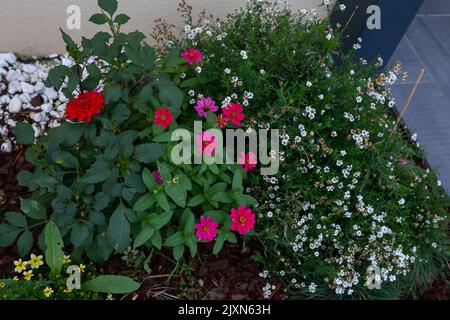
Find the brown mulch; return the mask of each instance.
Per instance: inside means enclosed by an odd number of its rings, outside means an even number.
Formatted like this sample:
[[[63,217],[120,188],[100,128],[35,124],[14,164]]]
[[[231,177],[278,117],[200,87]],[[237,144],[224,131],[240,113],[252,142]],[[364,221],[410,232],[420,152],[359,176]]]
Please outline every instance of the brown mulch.
[[[421,297],[421,299],[426,300],[450,300],[450,285],[449,287],[450,278],[446,279],[448,280],[438,280],[434,281],[430,288],[423,291]]]
[[[262,292],[262,283],[258,274],[260,269],[259,264],[252,260],[253,251],[249,246],[243,249],[241,245],[226,244],[218,256],[212,255],[212,244],[200,244],[198,248],[200,253],[193,258],[189,258],[186,265],[176,268],[176,263],[172,260],[170,250],[163,249],[162,254],[153,255],[150,265],[151,271],[150,275],[143,270],[133,276],[141,282],[141,287],[137,293],[128,296],[124,299],[151,300],[167,300],[179,298],[188,299],[215,300],[234,300],[263,299]],[[104,269],[107,274],[113,272],[128,275],[133,275],[131,268],[127,268],[118,256],[114,256],[111,260],[106,263]],[[273,298],[279,299],[279,295]]]

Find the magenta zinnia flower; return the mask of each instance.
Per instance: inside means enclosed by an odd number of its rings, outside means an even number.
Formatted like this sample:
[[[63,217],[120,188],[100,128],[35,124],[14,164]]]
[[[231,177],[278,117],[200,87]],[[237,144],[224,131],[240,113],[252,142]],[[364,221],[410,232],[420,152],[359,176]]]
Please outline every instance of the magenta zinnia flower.
[[[201,241],[201,240],[212,241],[217,235],[217,231],[218,223],[213,221],[212,217],[207,217],[201,216],[200,219],[200,223],[195,225],[197,239]]]
[[[199,149],[200,154],[201,153],[206,153],[207,155],[211,155],[214,151],[217,146],[217,142],[215,136],[209,132],[205,131],[203,131],[201,135],[197,134],[196,135],[196,143]]]
[[[191,66],[194,62],[200,62],[202,57],[202,53],[198,50],[192,48],[188,50],[185,50],[182,54],[182,58],[188,62]]]
[[[232,224],[230,229],[237,232],[242,235],[249,232],[250,230],[254,228],[255,220],[255,215],[253,214],[251,209],[244,206],[240,206],[237,210],[234,208],[231,209],[231,214],[230,216],[232,220]]]
[[[257,158],[255,154],[251,151],[246,154],[243,152],[241,152],[241,156],[239,160],[238,161],[239,164],[244,167],[244,171],[247,172],[252,169],[256,167],[257,162]]]
[[[231,122],[232,123],[237,126],[240,126],[241,122],[245,119],[245,115],[241,112],[243,112],[243,107],[237,103],[233,102],[225,108],[224,107],[223,113],[225,117],[226,120]]]
[[[209,97],[206,98],[202,97],[201,99],[197,101],[197,105],[194,108],[197,112],[200,117],[205,117],[207,113],[207,112],[212,111],[210,112],[215,112],[218,110],[218,106],[215,105],[215,101],[213,100]]]

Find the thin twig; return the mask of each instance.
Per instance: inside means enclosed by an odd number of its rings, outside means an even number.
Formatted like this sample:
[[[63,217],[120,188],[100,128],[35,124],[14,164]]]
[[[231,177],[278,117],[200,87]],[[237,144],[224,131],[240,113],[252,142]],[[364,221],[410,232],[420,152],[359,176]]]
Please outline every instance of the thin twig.
[[[421,71],[415,82],[415,83],[412,89],[409,94],[407,99],[400,114],[399,115],[397,120],[393,128],[392,133],[393,134],[396,130],[400,121],[402,120],[404,115],[409,107],[413,97],[422,79],[425,72],[424,68],[423,70],[422,68]]]

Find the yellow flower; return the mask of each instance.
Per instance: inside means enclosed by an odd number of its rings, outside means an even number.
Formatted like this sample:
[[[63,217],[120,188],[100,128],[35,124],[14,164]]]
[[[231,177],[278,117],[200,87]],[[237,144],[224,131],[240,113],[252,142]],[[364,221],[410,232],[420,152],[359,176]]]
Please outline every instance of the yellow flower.
[[[33,276],[33,274],[32,270],[28,270],[30,271],[27,271],[23,273],[24,277],[24,278],[26,281],[30,281],[32,276]]]
[[[0,289],[5,288],[6,287],[6,283],[4,282],[0,282]]]
[[[66,255],[64,255],[63,259],[63,263],[65,264],[69,264],[71,261],[70,256]]]
[[[48,287],[47,287],[43,290],[45,297],[49,298],[47,297],[50,297],[54,292],[54,290],[52,288]]]
[[[67,288],[62,291],[65,293],[71,293],[73,290],[69,288]]]
[[[26,262],[24,261],[21,260],[23,259],[19,259],[15,261],[14,262],[15,267],[14,271],[20,273],[24,270],[25,270],[26,266]]]
[[[43,256],[41,255],[37,256],[33,254],[31,254],[31,258],[29,262],[31,266],[32,269],[38,269],[40,266],[44,264],[43,260]]]
[[[79,267],[81,273],[83,273],[85,270],[86,266],[82,264],[80,264]]]
[[[11,279],[14,281],[19,281],[19,277],[17,276],[15,276]]]

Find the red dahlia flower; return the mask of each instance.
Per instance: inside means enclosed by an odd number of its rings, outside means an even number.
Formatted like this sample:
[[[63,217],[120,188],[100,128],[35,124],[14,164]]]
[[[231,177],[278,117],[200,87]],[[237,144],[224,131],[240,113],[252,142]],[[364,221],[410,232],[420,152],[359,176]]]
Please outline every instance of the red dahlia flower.
[[[89,123],[92,121],[92,116],[96,115],[100,113],[105,104],[105,100],[103,94],[99,92],[91,92],[87,91],[80,94],[80,95],[69,102],[66,108],[65,115],[67,119],[72,120],[76,120],[79,122],[85,121]]]
[[[161,108],[157,108],[155,112],[154,122],[159,126],[162,126],[165,130],[173,121],[173,117],[168,108],[164,107],[159,107]]]

